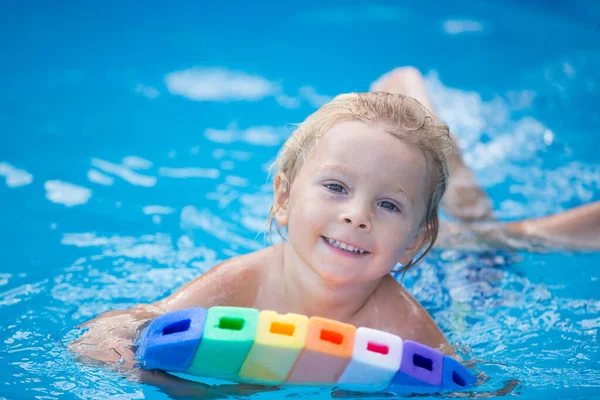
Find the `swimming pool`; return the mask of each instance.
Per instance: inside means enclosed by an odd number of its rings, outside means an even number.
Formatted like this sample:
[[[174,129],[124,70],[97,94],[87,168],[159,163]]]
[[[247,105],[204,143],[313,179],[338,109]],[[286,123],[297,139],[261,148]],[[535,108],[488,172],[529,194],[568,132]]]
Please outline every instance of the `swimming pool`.
[[[505,1],[497,4],[463,2],[449,6],[432,2],[385,2],[349,6],[339,0],[294,6],[265,1],[261,7],[224,1],[207,6],[185,1],[167,8],[163,4],[63,3],[62,8],[45,1],[32,8],[10,1],[0,19],[0,40],[4,61],[0,66],[0,316],[1,398],[168,398],[156,388],[133,383],[104,368],[75,362],[63,344],[75,335],[74,326],[106,310],[157,300],[222,260],[264,246],[260,235],[272,191],[265,171],[291,127],[334,94],[368,88],[369,83],[394,66],[412,64],[427,72],[427,83],[441,115],[459,135],[468,162],[495,201],[496,214],[506,220],[542,215],[600,198],[599,102],[600,60],[599,7],[575,1],[567,9],[530,2]],[[513,392],[524,398],[594,398],[600,390],[600,306],[600,254],[520,253],[436,251],[406,277],[405,283],[430,312],[449,338],[491,378],[478,391],[495,391],[514,379],[519,382]],[[289,396],[329,398],[327,390],[288,389],[256,395],[259,399]]]

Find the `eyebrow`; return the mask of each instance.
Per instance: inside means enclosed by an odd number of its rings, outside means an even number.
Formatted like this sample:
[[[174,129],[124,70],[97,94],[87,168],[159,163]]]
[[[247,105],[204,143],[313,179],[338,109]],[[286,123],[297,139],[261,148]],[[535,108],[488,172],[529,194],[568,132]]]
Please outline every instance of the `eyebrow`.
[[[393,191],[398,192],[405,196],[411,203],[414,207],[415,203],[413,196],[399,184],[395,184],[392,189]]]
[[[358,176],[367,177],[367,173],[363,171],[357,170],[347,165],[343,164],[327,164],[318,169],[317,173],[332,171],[333,172],[338,172],[349,175],[354,176]],[[414,207],[415,204],[414,197],[406,190],[400,184],[396,183],[391,188],[392,191],[397,192],[401,194],[405,197],[411,202]]]
[[[347,165],[343,164],[327,164],[318,169],[317,173],[330,171],[334,172],[338,172],[354,176],[366,176],[366,173],[355,169]]]

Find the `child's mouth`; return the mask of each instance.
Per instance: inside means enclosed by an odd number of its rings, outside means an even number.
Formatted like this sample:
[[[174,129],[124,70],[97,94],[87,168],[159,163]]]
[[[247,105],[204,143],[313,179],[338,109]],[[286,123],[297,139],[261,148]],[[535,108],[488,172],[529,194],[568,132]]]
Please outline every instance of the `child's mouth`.
[[[344,253],[348,255],[353,255],[360,256],[370,254],[368,251],[359,248],[337,240],[322,236],[322,238],[327,245],[332,248],[336,250]]]

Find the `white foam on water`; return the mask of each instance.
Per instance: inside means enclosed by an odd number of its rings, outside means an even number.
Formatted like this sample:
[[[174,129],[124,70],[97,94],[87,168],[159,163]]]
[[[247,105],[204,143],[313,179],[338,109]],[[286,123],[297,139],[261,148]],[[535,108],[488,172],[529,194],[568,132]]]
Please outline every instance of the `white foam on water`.
[[[166,215],[171,214],[175,212],[175,209],[174,209],[170,207],[157,205],[147,205],[149,206],[144,206],[142,210],[143,210],[144,214],[149,215]]]
[[[314,107],[317,108],[332,100],[332,97],[327,95],[319,94],[314,87],[310,86],[304,86],[299,89],[300,96],[307,101]]]
[[[230,175],[231,176],[226,176],[225,183],[232,186],[242,187],[246,187],[250,184],[249,183],[248,179],[241,177]]]
[[[0,162],[0,176],[4,176],[6,185],[12,188],[29,185],[33,180],[33,175],[26,171],[18,168],[6,162]]]
[[[218,102],[229,101],[256,101],[268,98],[273,98],[281,106],[288,109],[296,109],[305,101],[317,108],[332,98],[318,93],[313,86],[304,86],[300,88],[297,96],[291,96],[284,93],[281,85],[262,76],[220,67],[197,67],[189,69],[171,72],[165,76],[165,83],[170,93],[174,95],[178,95],[194,101],[214,101]],[[151,98],[156,92],[138,84],[137,91]]]
[[[61,204],[70,207],[87,203],[92,195],[92,191],[90,189],[59,180],[51,180],[44,183],[44,187],[46,191],[46,198],[52,202],[57,204]]]
[[[239,129],[236,124],[231,124],[225,129],[221,129],[209,128],[205,130],[205,137],[214,142],[219,143],[227,144],[235,142],[244,142],[252,145],[271,146],[278,146],[289,136],[289,132],[286,128],[267,126],[261,126],[251,127],[244,129]]]
[[[563,204],[575,201],[582,203],[592,201],[600,189],[600,164],[587,165],[580,162],[569,160],[567,148],[561,148],[559,135],[541,122],[530,116],[520,116],[531,106],[537,95],[534,91],[529,90],[508,92],[503,96],[498,95],[488,100],[483,100],[478,93],[446,87],[440,80],[436,71],[426,74],[425,83],[435,104],[435,110],[439,117],[448,124],[462,149],[465,162],[475,171],[479,183],[486,187],[496,185],[509,180],[513,182],[508,190],[519,197],[504,199],[499,205],[496,213],[499,218],[515,218],[545,215],[563,210]],[[541,165],[548,151],[558,152],[565,157],[564,164],[552,169]],[[512,112],[520,112],[517,118]],[[485,134],[487,140],[481,140]]]
[[[448,19],[443,22],[443,28],[446,33],[451,35],[455,35],[467,33],[480,33],[485,31],[484,26],[481,22],[473,20],[468,20]]]
[[[102,185],[109,186],[113,185],[114,181],[114,178],[106,175],[95,169],[90,169],[87,174],[87,176],[88,180],[94,183],[100,184]]]
[[[134,169],[148,169],[152,167],[153,163],[150,161],[146,159],[137,156],[129,155],[131,156],[127,156],[122,159],[122,164],[127,167]]]
[[[200,101],[220,101],[243,100],[256,101],[279,92],[278,85],[261,76],[249,74],[244,72],[215,67],[211,68],[199,67],[168,73],[165,78],[165,83],[170,93],[182,96],[191,100]]]
[[[197,168],[191,167],[185,168],[181,168],[161,167],[159,170],[159,175],[166,177],[183,179],[190,178],[200,178],[215,179],[219,177],[220,173],[218,169],[210,168]]]
[[[141,94],[145,97],[151,100],[155,99],[155,98],[159,97],[160,93],[155,87],[145,85],[141,84],[137,84],[135,88],[135,92]]]
[[[131,184],[144,187],[152,187],[156,185],[157,179],[153,176],[143,175],[133,171],[132,169],[126,166],[106,161],[95,157],[91,162],[94,167],[108,174],[111,174],[117,176]]]
[[[258,243],[247,239],[235,232],[236,226],[211,213],[207,209],[199,210],[192,206],[185,206],[180,215],[181,225],[185,228],[198,228],[214,236],[230,246],[241,246],[249,250],[257,250],[262,247]]]

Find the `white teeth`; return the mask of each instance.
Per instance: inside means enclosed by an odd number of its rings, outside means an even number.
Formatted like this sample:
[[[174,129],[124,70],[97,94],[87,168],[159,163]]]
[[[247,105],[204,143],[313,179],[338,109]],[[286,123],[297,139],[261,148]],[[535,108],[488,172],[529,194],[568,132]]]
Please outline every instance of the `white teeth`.
[[[365,253],[365,251],[361,249],[352,246],[340,241],[331,239],[332,238],[327,238],[325,239],[329,242],[328,243],[337,248],[352,252],[356,254],[361,254]]]

